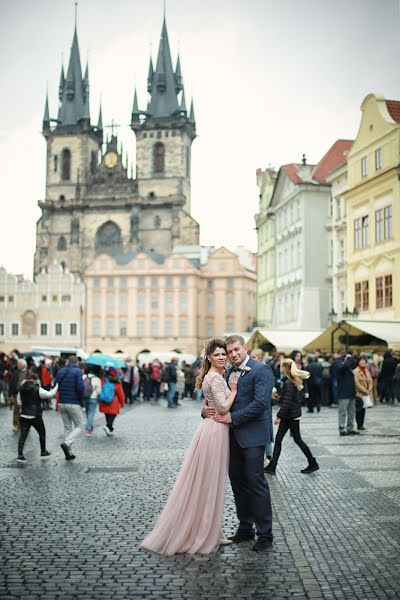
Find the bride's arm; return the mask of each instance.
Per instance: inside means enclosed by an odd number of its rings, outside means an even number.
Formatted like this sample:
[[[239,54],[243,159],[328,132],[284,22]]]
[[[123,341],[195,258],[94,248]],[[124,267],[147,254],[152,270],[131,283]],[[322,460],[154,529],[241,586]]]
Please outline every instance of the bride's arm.
[[[227,385],[225,381],[222,376],[216,375],[211,379],[210,384],[211,391],[214,405],[216,410],[219,414],[224,415],[228,413],[235,399],[237,391],[237,382],[235,378],[231,381],[231,390],[228,396],[226,396],[227,390]]]

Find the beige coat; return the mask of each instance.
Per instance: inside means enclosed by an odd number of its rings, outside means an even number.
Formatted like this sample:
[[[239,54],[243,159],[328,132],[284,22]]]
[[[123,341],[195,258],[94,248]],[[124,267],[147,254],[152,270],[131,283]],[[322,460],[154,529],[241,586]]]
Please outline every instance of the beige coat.
[[[369,395],[372,393],[373,383],[371,375],[367,366],[366,371],[366,376],[363,372],[359,366],[354,371],[355,384],[356,388],[356,395],[360,397]]]

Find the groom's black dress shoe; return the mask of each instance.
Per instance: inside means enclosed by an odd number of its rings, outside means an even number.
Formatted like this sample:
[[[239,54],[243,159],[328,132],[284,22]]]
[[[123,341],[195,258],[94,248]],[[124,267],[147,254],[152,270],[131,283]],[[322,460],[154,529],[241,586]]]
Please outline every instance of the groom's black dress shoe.
[[[252,550],[257,551],[262,551],[272,547],[273,539],[272,537],[264,537],[260,538],[260,536],[252,547]]]
[[[231,536],[227,538],[232,541],[234,543],[238,543],[255,540],[254,539],[254,532],[244,532],[238,531],[232,536]]]

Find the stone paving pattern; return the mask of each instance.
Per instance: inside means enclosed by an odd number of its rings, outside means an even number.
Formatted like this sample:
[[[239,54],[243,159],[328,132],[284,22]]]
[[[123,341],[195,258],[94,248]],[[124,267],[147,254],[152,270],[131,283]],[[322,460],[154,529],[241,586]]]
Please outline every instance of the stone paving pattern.
[[[11,432],[11,410],[0,409],[0,512],[0,599],[58,600],[207,599],[225,598],[267,600],[290,598],[309,599],[392,599],[400,597],[400,406],[379,406],[367,410],[366,432],[359,436],[338,437],[337,410],[325,408],[318,414],[305,414],[302,423],[303,436],[318,459],[321,469],[308,477],[299,473],[307,462],[288,435],[285,439],[276,477],[268,476],[273,500],[275,541],[272,548],[264,553],[252,552],[250,544],[231,545],[210,556],[179,556],[164,558],[139,552],[138,545],[149,531],[166,500],[194,431],[199,423],[200,404],[187,400],[175,411],[167,410],[163,401],[160,406],[141,404],[127,407],[116,420],[114,437],[108,439],[102,430],[103,414],[96,417],[96,437],[82,437],[75,446],[77,459],[66,463],[59,445],[62,440],[61,418],[56,412],[44,412],[51,458],[40,461],[38,439],[35,430],[30,434],[25,447],[26,465],[16,464],[17,435]],[[237,524],[232,494],[228,483],[224,524],[225,535],[233,534]]]

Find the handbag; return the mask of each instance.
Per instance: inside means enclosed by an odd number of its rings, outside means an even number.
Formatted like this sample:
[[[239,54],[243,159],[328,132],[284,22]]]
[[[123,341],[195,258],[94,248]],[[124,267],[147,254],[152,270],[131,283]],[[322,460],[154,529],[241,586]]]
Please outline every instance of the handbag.
[[[371,400],[369,395],[365,395],[367,396],[362,396],[363,404],[363,408],[369,408],[373,406],[373,404]]]
[[[355,401],[356,399],[356,410],[357,412],[361,411],[364,407],[364,402],[362,397],[356,396]]]

